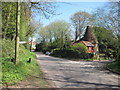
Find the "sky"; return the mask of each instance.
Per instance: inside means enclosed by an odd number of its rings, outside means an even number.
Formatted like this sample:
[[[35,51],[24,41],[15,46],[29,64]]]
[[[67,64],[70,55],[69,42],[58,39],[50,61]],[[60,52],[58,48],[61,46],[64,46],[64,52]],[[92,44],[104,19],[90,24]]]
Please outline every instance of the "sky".
[[[56,0],[55,1],[60,2],[112,2],[110,1],[114,2],[118,2],[120,0]],[[55,0],[1,0],[3,2],[29,2],[29,1],[33,2],[37,2],[46,1],[52,2]]]
[[[69,23],[70,23],[70,19],[71,15],[72,15],[77,12],[80,11],[85,11],[90,13],[98,7],[101,7],[105,5],[107,3],[105,2],[68,2],[62,3],[63,2],[58,2],[56,3],[58,7],[57,6],[56,13],[61,15],[57,15],[53,16],[49,19],[44,19],[46,18],[41,19],[40,15],[36,15],[35,19],[36,17],[36,20],[39,20],[40,18],[40,20],[43,24],[44,26],[49,24],[49,23],[54,21],[57,20],[64,20]]]
[[[63,3],[61,2],[57,2],[58,9],[57,7],[56,13],[61,14],[59,15],[53,16],[49,19],[44,19],[46,18],[41,19],[41,16],[36,14],[35,19],[36,20],[41,23],[44,25],[42,26],[45,26],[52,22],[56,20],[63,20],[69,23],[71,23],[70,20],[71,15],[72,15],[77,12],[80,11],[85,11],[90,13],[96,9],[96,8],[104,6],[106,3],[107,2],[67,2]],[[35,36],[37,36],[36,34]]]

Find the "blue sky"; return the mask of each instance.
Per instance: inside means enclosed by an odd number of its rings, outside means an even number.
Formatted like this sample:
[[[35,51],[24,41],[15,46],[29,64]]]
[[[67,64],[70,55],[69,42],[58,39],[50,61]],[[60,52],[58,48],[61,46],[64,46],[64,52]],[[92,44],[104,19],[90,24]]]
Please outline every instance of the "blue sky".
[[[77,12],[81,10],[84,11],[91,13],[92,11],[98,7],[101,7],[105,5],[107,3],[105,2],[69,2],[65,3],[57,2],[58,7],[56,11],[56,13],[62,13],[59,15],[54,16],[49,19],[44,19],[46,18],[41,19],[41,21],[44,25],[48,25],[49,23],[54,21],[57,20],[64,20],[68,22],[69,23],[70,23],[70,19],[71,15],[72,15]],[[36,19],[39,20],[40,18],[40,16],[36,16]]]

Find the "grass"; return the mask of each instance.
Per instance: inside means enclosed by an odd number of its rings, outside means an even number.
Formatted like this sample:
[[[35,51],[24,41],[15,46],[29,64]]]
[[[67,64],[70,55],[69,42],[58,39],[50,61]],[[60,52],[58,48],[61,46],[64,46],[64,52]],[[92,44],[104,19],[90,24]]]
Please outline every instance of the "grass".
[[[5,85],[5,87],[9,86],[14,85],[19,81],[21,81],[25,79],[30,76],[34,76],[38,75],[42,78],[40,78],[43,83],[44,81],[44,84],[47,84],[43,78],[42,72],[41,71],[35,59],[36,59],[36,55],[34,53],[27,50],[23,47],[20,47],[20,51],[19,56],[20,63],[17,65],[10,61],[11,58],[7,58],[3,57],[2,60],[3,58],[2,63],[2,82],[3,88]],[[32,61],[29,63],[26,61],[30,58],[32,58]]]
[[[108,67],[109,68],[116,72],[120,73],[120,64],[117,62],[113,62],[111,63],[110,63],[107,65]]]

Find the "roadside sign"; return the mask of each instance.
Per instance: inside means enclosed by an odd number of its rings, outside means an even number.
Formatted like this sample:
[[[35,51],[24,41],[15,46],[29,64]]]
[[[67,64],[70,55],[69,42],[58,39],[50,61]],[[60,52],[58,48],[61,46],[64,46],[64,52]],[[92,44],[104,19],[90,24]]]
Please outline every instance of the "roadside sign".
[[[20,41],[19,44],[25,44],[27,42],[25,41]]]

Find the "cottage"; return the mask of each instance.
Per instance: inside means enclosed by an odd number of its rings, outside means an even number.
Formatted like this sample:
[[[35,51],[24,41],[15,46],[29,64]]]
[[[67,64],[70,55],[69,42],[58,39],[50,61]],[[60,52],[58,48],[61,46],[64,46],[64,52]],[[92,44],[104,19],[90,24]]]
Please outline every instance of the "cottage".
[[[88,51],[86,52],[90,53],[94,53],[95,52],[94,48],[94,44],[90,43],[92,42],[86,41],[78,41],[72,44],[74,45],[78,43],[84,44],[88,49]]]
[[[32,49],[36,49],[36,44],[38,44],[34,41],[32,40],[27,43],[30,44]]]
[[[98,43],[97,38],[96,38],[92,29],[92,27],[88,26],[87,27],[85,33],[82,39],[78,40],[79,41],[74,42],[74,44],[79,43],[81,43],[85,45],[88,49],[88,53],[98,53]]]
[[[84,44],[88,49],[88,53],[94,53],[94,46],[91,42],[87,41],[80,41],[80,43]]]

